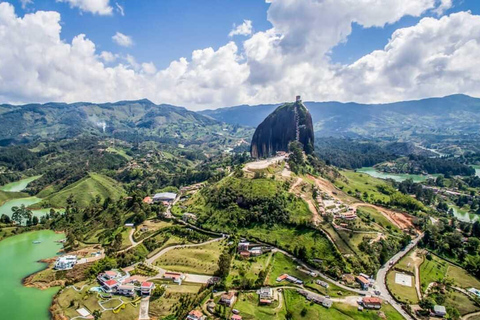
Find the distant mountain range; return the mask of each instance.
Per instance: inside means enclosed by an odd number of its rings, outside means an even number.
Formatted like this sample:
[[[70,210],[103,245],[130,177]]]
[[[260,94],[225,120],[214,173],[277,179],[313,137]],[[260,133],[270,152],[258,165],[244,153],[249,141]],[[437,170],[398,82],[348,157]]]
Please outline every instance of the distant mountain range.
[[[480,99],[462,95],[453,95],[442,98],[434,98],[385,104],[368,104],[329,102],[304,102],[313,117],[315,135],[320,136],[371,137],[391,137],[398,138],[419,135],[455,135],[469,133],[478,133],[480,129]],[[244,105],[203,111],[199,113],[220,121],[233,124],[255,127],[281,104],[265,105],[250,106]]]
[[[42,139],[54,139],[75,137],[81,134],[112,136],[129,141],[141,140],[152,140],[173,144],[199,144],[226,141],[232,136],[249,139],[254,130],[245,130],[238,134],[239,130],[238,126],[256,127],[281,104],[249,106],[245,105],[198,112],[189,111],[185,108],[165,104],[157,105],[148,100],[141,100],[99,104],[84,102],[68,104],[62,103],[31,104],[19,106],[5,104],[0,106],[0,146],[15,143],[22,143]],[[362,137],[367,138],[384,137],[397,139],[408,138],[413,136],[475,134],[480,133],[480,99],[474,98],[464,95],[454,95],[441,98],[435,98],[386,104],[368,104],[329,102],[304,102],[312,116],[315,135],[319,137]]]
[[[127,140],[143,139],[147,137],[161,142],[186,143],[222,132],[225,125],[214,119],[183,108],[164,104],[158,106],[147,99],[135,101],[122,101],[114,103],[97,104],[91,103],[76,103],[70,104],[60,103],[30,104],[22,106],[6,105],[0,105],[0,145],[6,145],[12,143],[32,141],[38,139],[50,139],[69,138],[88,133],[95,135],[115,136]]]

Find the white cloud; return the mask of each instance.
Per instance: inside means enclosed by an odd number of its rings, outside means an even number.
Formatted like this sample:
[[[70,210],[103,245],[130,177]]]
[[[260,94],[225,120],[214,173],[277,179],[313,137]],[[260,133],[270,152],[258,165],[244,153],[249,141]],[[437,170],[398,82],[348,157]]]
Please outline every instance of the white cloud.
[[[100,57],[103,61],[107,63],[111,63],[115,61],[117,57],[113,53],[106,51],[102,51],[100,55]]]
[[[111,15],[113,10],[109,3],[110,0],[55,0],[58,2],[64,2],[69,4],[73,8],[75,7],[80,9],[83,12],[89,12],[94,14],[103,15]]]
[[[122,6],[117,2],[115,4],[118,12],[119,12],[121,16],[125,16],[124,7]]]
[[[26,9],[28,5],[33,4],[33,0],[20,0],[22,8],[25,9]]]
[[[452,0],[437,0],[441,3],[439,5],[436,9],[432,10],[438,15],[442,15],[446,10],[450,9],[453,5]]]
[[[460,92],[480,96],[480,76],[477,71],[480,67],[480,17],[466,12],[435,18],[424,18],[415,26],[395,31],[386,47],[368,54],[350,65],[333,64],[329,57],[332,48],[348,38],[353,21],[367,28],[393,23],[405,15],[419,16],[424,12],[438,9],[443,4],[434,0],[299,0],[276,0],[271,3],[268,14],[272,29],[255,33],[239,47],[232,41],[217,49],[207,48],[193,51],[190,58],[183,57],[171,62],[167,68],[158,70],[152,62],[137,62],[134,56],[121,57],[111,52],[98,52],[94,43],[81,33],[68,43],[61,38],[60,14],[40,11],[20,17],[16,16],[12,4],[0,3],[0,49],[0,102],[89,101],[111,101],[146,98],[158,103],[171,103],[197,109],[248,103],[271,103],[291,100],[298,92],[309,100],[331,100],[369,102],[383,102],[448,94]]]
[[[130,47],[133,45],[133,41],[131,37],[119,32],[115,32],[117,33],[113,36],[112,35],[112,40],[119,45],[125,47]]]
[[[236,26],[234,23],[234,28],[230,31],[229,36],[230,37],[232,37],[236,35],[241,35],[246,36],[251,35],[253,30],[252,25],[252,21],[250,20],[244,20],[244,22],[240,25]]]

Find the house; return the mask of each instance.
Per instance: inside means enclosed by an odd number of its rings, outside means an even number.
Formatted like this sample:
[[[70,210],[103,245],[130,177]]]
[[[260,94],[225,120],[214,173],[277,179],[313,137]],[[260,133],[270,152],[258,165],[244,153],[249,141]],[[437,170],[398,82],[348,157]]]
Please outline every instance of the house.
[[[165,201],[169,203],[173,202],[176,199],[177,195],[176,193],[166,192],[162,192],[164,193],[158,193],[153,196],[153,202],[161,202]]]
[[[323,307],[329,308],[333,305],[333,301],[329,299],[325,298],[326,299],[323,299],[322,303],[321,303]]]
[[[433,313],[434,311],[435,316],[439,317],[443,317],[447,314],[445,306],[437,305],[436,304],[433,308]]]
[[[286,280],[292,283],[302,285],[303,283],[304,282],[292,276],[288,275],[287,274]]]
[[[130,284],[128,285],[119,285],[116,291],[117,294],[126,296],[133,297],[135,294],[135,286]]]
[[[151,204],[153,203],[153,199],[150,197],[149,196],[145,197],[142,201],[144,202],[142,203]]]
[[[231,320],[242,320],[242,316],[238,315],[239,314],[235,314],[231,316]]]
[[[262,287],[258,292],[260,300],[272,300],[274,297],[274,292],[272,288],[268,287]]]
[[[112,280],[108,280],[103,283],[103,287],[107,292],[111,292],[119,286],[120,284],[117,280],[111,279]]]
[[[238,248],[238,252],[247,251],[249,250],[250,243],[246,242],[240,242],[238,245],[237,250]]]
[[[317,280],[316,283],[317,284],[323,287],[328,289],[329,288],[329,284],[327,282],[319,280]]]
[[[234,292],[228,292],[224,294],[223,293],[219,302],[221,304],[223,304],[229,307],[231,307],[234,303],[236,298]]]
[[[251,254],[249,251],[241,251],[240,254],[241,258],[246,259],[250,258]]]
[[[141,294],[144,295],[150,295],[154,288],[155,288],[155,284],[152,282],[143,282],[141,285]]]
[[[73,255],[69,255],[61,257],[60,257],[56,260],[55,264],[54,269],[59,270],[69,270],[73,268],[73,267],[77,262],[77,256]]]
[[[98,280],[102,285],[106,283],[107,281],[112,280],[116,280],[120,278],[121,278],[122,275],[117,271],[115,270],[108,270],[110,271],[105,271],[105,272],[98,275],[97,278]]]
[[[288,274],[284,274],[282,275],[278,277],[277,277],[276,281],[279,282],[280,282],[284,280],[288,277]]]
[[[186,320],[202,320],[206,319],[206,318],[201,311],[197,310],[193,310],[187,315]]]
[[[263,253],[262,249],[259,247],[255,247],[257,248],[253,248],[249,250],[251,256],[254,257],[262,255]]]
[[[362,299],[362,303],[365,308],[370,309],[380,309],[382,305],[382,301],[380,298],[376,297],[365,297]]]
[[[185,277],[183,274],[174,272],[166,272],[164,275],[164,279],[167,279],[172,280],[176,283],[177,283],[181,284]]]
[[[358,276],[355,278],[356,280],[360,285],[363,291],[364,290],[368,290],[368,289],[370,282],[362,276]]]
[[[132,227],[133,228],[134,227],[134,223],[125,223],[125,225],[123,226],[128,227]]]

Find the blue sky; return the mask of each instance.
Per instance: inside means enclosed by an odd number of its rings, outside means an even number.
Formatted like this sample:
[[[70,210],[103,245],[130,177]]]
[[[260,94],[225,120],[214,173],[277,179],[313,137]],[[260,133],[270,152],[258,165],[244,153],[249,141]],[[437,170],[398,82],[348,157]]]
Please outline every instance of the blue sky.
[[[73,9],[66,3],[59,3],[54,0],[37,0],[23,11],[20,1],[9,1],[17,7],[18,12],[28,12],[34,10],[55,10],[62,14],[62,37],[69,42],[77,34],[84,33],[97,44],[99,50],[105,50],[133,55],[140,61],[152,61],[160,68],[165,68],[172,61],[181,57],[189,57],[194,49],[210,47],[217,48],[225,44],[233,24],[241,24],[244,19],[251,20],[255,31],[265,31],[273,26],[267,19],[267,11],[269,4],[260,0],[122,0],[116,2],[124,8],[125,16],[121,16],[117,10],[113,15],[99,16]],[[364,28],[354,23],[352,32],[347,42],[339,44],[332,50],[331,57],[333,62],[350,63],[374,50],[383,48],[391,35],[396,29],[415,25],[423,17],[436,15],[430,12],[418,17],[405,16],[398,22],[381,27]],[[476,14],[480,14],[480,0],[455,0],[452,8],[448,9],[446,13],[469,10]],[[118,31],[133,37],[134,45],[128,48],[122,48],[112,42],[112,36]],[[241,38],[233,40],[240,42]]]
[[[276,103],[290,100],[297,94],[302,94],[306,100],[326,101],[330,100],[380,103],[461,93],[480,97],[480,78],[474,70],[480,69],[480,1],[474,0],[157,0],[0,0],[0,25],[6,32],[0,34],[0,40],[4,50],[0,50],[0,102],[19,103],[57,101],[111,101],[147,98],[155,102],[181,105],[191,109],[202,109],[241,104]],[[238,27],[237,35],[229,36],[233,29]]]
[[[74,36],[83,33],[97,45],[99,50],[105,50],[133,55],[139,61],[153,61],[160,69],[168,66],[170,62],[181,57],[189,57],[194,49],[210,47],[217,48],[225,44],[229,39],[228,34],[231,30],[233,24],[241,24],[244,19],[253,20],[255,31],[262,31],[272,27],[267,20],[267,11],[269,4],[259,0],[120,0],[116,2],[124,8],[125,16],[121,16],[117,11],[113,15],[101,16],[73,9],[66,3],[58,3],[53,0],[36,0],[23,11],[20,1],[10,1],[20,14],[34,10],[54,10],[61,13],[62,19],[62,38],[70,42]],[[112,42],[112,37],[117,31],[132,37],[134,45],[128,48],[123,48]],[[234,41],[243,40],[239,38]]]

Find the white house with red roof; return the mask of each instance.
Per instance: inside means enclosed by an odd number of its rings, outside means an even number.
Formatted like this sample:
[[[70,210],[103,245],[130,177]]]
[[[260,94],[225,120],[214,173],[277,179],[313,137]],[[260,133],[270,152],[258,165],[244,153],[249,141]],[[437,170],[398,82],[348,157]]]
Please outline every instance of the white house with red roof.
[[[141,294],[144,295],[150,295],[155,287],[155,284],[152,282],[150,282],[146,281],[141,284]]]

